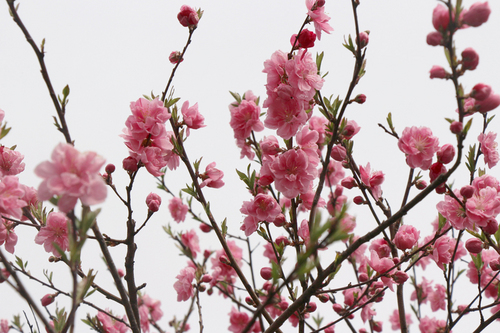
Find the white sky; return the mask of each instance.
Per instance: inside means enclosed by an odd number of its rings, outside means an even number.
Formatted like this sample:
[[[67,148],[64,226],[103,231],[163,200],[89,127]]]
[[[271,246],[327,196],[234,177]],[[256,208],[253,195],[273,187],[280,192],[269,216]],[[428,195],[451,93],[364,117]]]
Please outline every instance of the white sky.
[[[150,92],[161,95],[172,69],[167,57],[173,50],[181,50],[187,37],[187,28],[181,27],[176,18],[180,5],[187,4],[205,11],[191,44],[174,80],[175,96],[199,105],[200,112],[205,116],[207,127],[192,133],[186,144],[191,160],[204,156],[202,167],[213,161],[224,171],[226,186],[219,190],[208,189],[207,194],[216,217],[220,221],[228,216],[230,232],[239,230],[241,201],[250,199],[233,169],[245,170],[248,160],[240,160],[229,123],[228,104],[233,102],[228,90],[241,93],[251,90],[265,100],[263,63],[277,49],[288,51],[290,36],[298,31],[306,15],[305,1],[276,0],[202,1],[97,1],[25,0],[20,2],[19,14],[38,45],[45,37],[46,63],[56,92],[60,93],[67,83],[72,88],[66,117],[78,150],[94,150],[118,167],[128,152],[119,135],[130,112],[129,103]],[[397,130],[401,133],[405,126],[427,126],[439,135],[441,144],[455,142],[443,117],[454,117],[456,105],[451,82],[429,79],[428,72],[433,65],[447,66],[442,49],[428,46],[424,39],[432,29],[431,16],[437,0],[362,0],[358,11],[361,30],[371,30],[367,54],[367,73],[354,92],[367,94],[367,103],[348,107],[347,118],[356,120],[362,129],[355,141],[355,157],[362,166],[371,161],[372,169],[385,171],[384,193],[394,208],[399,206],[408,169],[394,139],[383,133],[376,123],[384,123],[387,112],[392,112]],[[13,129],[2,144],[17,147],[25,156],[26,170],[20,177],[22,182],[37,187],[40,181],[32,173],[36,165],[49,157],[52,150],[63,138],[52,125],[55,112],[40,74],[36,58],[17,25],[10,19],[6,2],[0,2],[0,108],[6,112],[6,120]],[[177,304],[171,285],[186,259],[177,257],[177,251],[160,227],[172,221],[166,207],[169,198],[165,194],[163,207],[150,223],[148,233],[139,235],[137,265],[140,283],[148,281],[146,292],[162,301],[165,315],[161,323],[164,328],[174,315],[181,317],[187,304]],[[311,52],[326,51],[322,69],[329,72],[323,90],[324,96],[345,94],[350,79],[353,63],[352,55],[341,45],[344,37],[354,32],[350,1],[330,1],[326,2],[326,11],[332,18],[330,22],[335,31],[330,35],[324,33]],[[480,55],[479,68],[460,79],[467,93],[479,81],[489,84],[500,93],[498,64],[500,29],[500,2],[490,1],[492,12],[488,24],[456,33],[457,51],[472,46]],[[110,191],[100,222],[101,230],[117,238],[121,237],[119,229],[125,222],[125,213]],[[210,304],[219,297],[204,298],[206,332],[223,331],[229,324],[227,302],[214,307]],[[15,254],[29,260],[34,274],[40,274],[47,255],[42,253],[40,259],[29,259],[33,252],[43,252],[33,244],[34,232],[19,230],[20,239]],[[423,208],[408,215],[406,222],[420,227],[423,235],[427,235],[436,213],[434,207],[440,197],[431,194]],[[138,179],[135,211],[140,222],[145,213],[143,202],[146,194],[154,190],[154,181],[144,171]],[[5,302],[0,302],[0,319],[26,309],[21,301],[15,308]],[[179,170],[168,174],[173,190],[178,191],[185,183],[185,173]],[[367,215],[358,209],[350,212],[358,217],[358,230],[374,227]],[[387,313],[379,306],[376,320],[383,320],[386,330],[390,330]],[[481,118],[476,117],[468,143],[476,139]],[[217,249],[216,239],[203,235],[204,246]],[[116,172],[115,184],[124,189],[126,178]],[[1,299],[11,294],[5,284],[0,286]],[[175,228],[185,230],[197,227],[193,221]],[[456,184],[461,187],[467,179],[456,177]],[[197,318],[195,314],[190,323],[196,332]],[[492,131],[500,128],[496,119],[491,125]],[[104,280],[107,272],[100,271],[98,278]],[[466,8],[474,2],[463,0]],[[500,178],[498,169],[490,172]],[[435,315],[444,319],[443,310]],[[79,313],[83,315],[88,309],[81,308]],[[50,291],[37,291],[42,295]]]

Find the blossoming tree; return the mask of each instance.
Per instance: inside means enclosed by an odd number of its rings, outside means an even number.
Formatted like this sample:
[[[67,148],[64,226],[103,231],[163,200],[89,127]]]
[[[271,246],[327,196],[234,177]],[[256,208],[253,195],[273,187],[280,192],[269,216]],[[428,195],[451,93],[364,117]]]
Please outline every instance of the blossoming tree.
[[[479,66],[479,55],[472,47],[459,47],[462,30],[478,28],[488,21],[491,11],[488,2],[477,2],[466,8],[461,1],[439,1],[432,14],[433,31],[427,35],[427,44],[444,50],[447,68],[436,65],[430,69],[430,79],[444,79],[454,90],[447,98],[455,100],[455,107],[445,113],[447,131],[454,140],[443,144],[428,126],[407,126],[400,132],[390,112],[379,126],[381,134],[393,140],[391,158],[404,160],[408,171],[398,203],[391,200],[384,185],[393,170],[377,170],[377,161],[363,162],[354,146],[361,128],[348,110],[367,101],[367,96],[356,91],[366,72],[370,35],[360,29],[358,11],[362,6],[359,0],[350,0],[355,25],[343,45],[353,58],[352,76],[344,96],[334,97],[323,91],[328,76],[322,63],[326,53],[312,54],[315,43],[333,32],[325,1],[305,0],[305,18],[290,38],[288,49],[275,51],[264,63],[266,95],[260,99],[251,89],[243,93],[231,92],[228,110],[234,140],[248,166],[236,172],[248,197],[238,206],[223,209],[240,211],[239,222],[217,216],[209,200],[226,184],[221,162],[191,156],[188,143],[207,125],[198,105],[177,98],[173,85],[180,66],[188,66],[187,56],[195,34],[202,27],[203,11],[184,5],[177,14],[178,21],[187,31],[187,41],[181,51],[172,51],[168,57],[173,68],[162,91],[136,98],[131,104],[121,137],[128,151],[118,168],[94,152],[82,152],[71,136],[72,125],[66,116],[70,93],[69,85],[56,94],[45,61],[45,40],[37,44],[27,29],[14,0],[7,0],[11,15],[36,55],[55,110],[55,126],[65,139],[33,170],[42,180],[35,189],[20,182],[18,176],[25,170],[24,156],[13,147],[0,146],[0,234],[1,288],[12,287],[34,314],[0,320],[0,331],[62,332],[75,331],[80,319],[97,332],[203,331],[206,318],[203,314],[214,298],[231,305],[230,313],[219,313],[218,324],[234,333],[295,331],[302,332],[382,332],[385,315],[392,329],[407,333],[412,325],[426,333],[458,331],[466,317],[475,317],[475,332],[497,327],[500,316],[500,233],[496,218],[500,212],[500,182],[491,171],[499,161],[492,111],[500,105],[500,96],[486,83],[476,83],[471,90],[463,88],[468,74]],[[157,219],[166,197],[171,218],[183,227],[180,231],[170,223],[163,228],[188,263],[175,268],[167,256],[166,263],[177,275],[169,290],[177,301],[190,303],[185,313],[163,314],[161,297],[139,280],[138,239],[153,232],[150,221]],[[43,245],[45,259],[57,268],[56,275],[70,272],[62,282],[50,270],[32,271],[27,264],[42,251],[36,251],[28,258],[17,256],[18,243],[33,243],[33,239],[18,237],[19,229],[35,231],[34,246]],[[101,232],[101,217],[107,206],[96,207],[112,197],[118,201],[122,228],[114,236]],[[406,215],[419,214],[427,197],[436,199],[432,208],[436,216],[431,233],[415,223],[407,223]],[[148,212],[141,221],[134,194],[144,173],[154,177],[158,188],[143,198]],[[1,139],[11,130],[5,122],[12,110],[0,110]],[[185,186],[174,189],[171,184],[181,168],[186,171]],[[363,212],[371,222],[356,229],[358,212]],[[33,285],[48,291],[38,300]],[[216,244],[199,241],[201,236],[216,238]],[[103,258],[105,270],[97,274],[99,257]],[[459,292],[464,284],[475,291],[471,294]],[[482,123],[476,134],[471,126],[473,121]],[[433,270],[440,272],[432,280],[427,272]],[[98,254],[88,254],[91,245],[98,249]],[[168,317],[168,330],[162,318]]]

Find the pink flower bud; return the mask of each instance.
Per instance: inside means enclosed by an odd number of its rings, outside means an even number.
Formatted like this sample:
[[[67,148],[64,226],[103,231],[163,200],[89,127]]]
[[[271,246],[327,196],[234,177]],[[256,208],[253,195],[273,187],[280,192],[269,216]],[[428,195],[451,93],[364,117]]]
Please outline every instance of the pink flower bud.
[[[466,249],[471,253],[472,253],[476,254],[481,252],[483,248],[483,243],[480,239],[476,238],[470,238],[472,239],[468,239],[465,244]]]
[[[284,311],[285,310],[287,309],[289,305],[287,301],[283,301],[279,303],[279,305],[280,309]]]
[[[357,196],[353,198],[353,202],[357,205],[361,205],[365,203],[364,199],[362,198],[364,197],[358,196]]]
[[[414,226],[408,225],[402,225],[396,234],[394,239],[394,243],[398,249],[402,250],[406,250],[410,249],[417,243],[419,236],[419,232]]]
[[[255,303],[251,297],[249,296],[248,295],[245,299],[245,301],[248,305],[253,306],[255,305]]]
[[[427,186],[427,182],[424,180],[421,179],[419,180],[415,183],[416,188],[420,190],[422,190],[426,188]]]
[[[485,100],[476,100],[474,106],[476,110],[482,113],[484,113],[490,111],[496,108],[500,105],[500,95],[491,93]]]
[[[315,302],[309,302],[309,303],[306,308],[306,311],[310,313],[314,312],[315,310],[316,312],[317,306]]]
[[[431,46],[437,46],[442,45],[443,40],[442,35],[441,33],[437,31],[433,31],[427,35],[427,44]]]
[[[202,284],[201,283],[198,287],[198,289],[200,292],[204,292],[206,290],[206,286]]]
[[[338,303],[334,303],[332,307],[335,312],[339,314],[344,310],[342,305]]]
[[[284,214],[280,213],[275,218],[273,222],[276,227],[280,227],[285,225],[286,223],[286,216],[285,218]]]
[[[394,264],[394,265],[398,265],[400,261],[401,260],[397,257],[393,257],[395,258],[392,258],[392,260]]]
[[[138,163],[137,162],[133,157],[129,156],[123,160],[123,169],[129,172],[133,172],[137,171],[138,167]]]
[[[358,278],[360,282],[364,282],[368,281],[369,278],[367,274],[365,273],[360,273],[358,277]]]
[[[180,10],[179,15],[178,13],[177,17],[181,25],[185,27],[196,27],[198,23],[199,19],[198,14],[194,9],[186,5],[183,5]]]
[[[213,288],[211,288],[207,290],[207,293],[209,296],[213,294]]]
[[[366,95],[362,94],[358,94],[354,99],[355,102],[359,104],[363,104],[366,100]]]
[[[260,273],[261,277],[265,280],[271,280],[272,278],[272,268],[268,267],[263,267],[260,271]]]
[[[382,332],[382,322],[380,321],[373,321],[372,324],[372,328],[374,332]]]
[[[338,145],[336,145],[332,147],[331,156],[335,161],[341,162],[344,160],[345,160],[347,153],[346,154],[346,150],[343,146],[336,144]]]
[[[368,44],[369,40],[369,32],[367,31],[362,31],[364,32],[360,32],[359,36],[360,42],[360,47],[363,48]]]
[[[393,274],[392,277],[395,283],[399,284],[403,284],[407,279],[408,281],[409,276],[405,272],[401,271],[395,271],[397,272]]]
[[[113,164],[108,164],[105,168],[106,173],[108,174],[112,174],[115,170],[115,165]]]
[[[324,0],[317,0],[316,2],[316,6],[319,7],[325,6],[324,5],[326,1]]]
[[[470,94],[470,96],[476,100],[480,101],[484,100],[489,97],[492,91],[491,86],[481,83],[479,83],[474,86]]]
[[[439,149],[436,154],[437,156],[438,162],[445,164],[447,164],[454,160],[455,153],[455,149],[453,145],[450,144],[446,144],[439,148]]]
[[[207,224],[203,223],[201,223],[200,226],[200,230],[205,233],[207,233],[211,231],[212,229],[212,227]]]
[[[429,170],[430,181],[432,182],[440,175],[446,173],[447,170],[446,169],[442,163],[438,162],[437,162],[433,164],[432,164]]]
[[[357,186],[355,179],[352,177],[348,176],[341,181],[341,185],[345,188],[350,189]]]
[[[499,227],[497,222],[493,219],[488,221],[486,226],[482,228],[483,232],[487,233],[487,234],[491,235],[495,234],[498,230]]]
[[[298,37],[298,39],[296,34],[292,35],[291,40],[290,38],[291,45],[296,47],[297,48],[305,48],[305,49],[313,47],[316,39],[316,35],[314,32],[310,31],[307,29],[303,29]]]
[[[462,57],[462,69],[467,70],[473,70],[477,67],[479,60],[479,56],[474,49],[470,48],[467,48],[461,53]]]
[[[433,12],[432,21],[434,28],[438,31],[443,31],[447,29],[449,22],[450,17],[449,16],[449,10],[444,6],[440,4],[438,4],[435,8]]]
[[[181,52],[177,51],[173,51],[169,56],[169,60],[172,64],[176,64],[182,62],[183,60],[183,58],[181,58]]]
[[[321,301],[319,302],[325,303],[329,301],[330,299],[328,295],[326,294],[318,294],[316,297]]]
[[[125,273],[123,269],[118,269],[117,271],[120,278],[123,278],[125,275]]]
[[[148,210],[152,212],[156,212],[158,211],[161,204],[161,197],[158,195],[154,193],[150,193],[147,197],[146,199],[146,203],[148,207]]]
[[[440,66],[436,66],[436,65],[432,67],[430,71],[430,78],[433,79],[437,78],[439,79],[443,79],[447,78],[447,74],[444,68]]]
[[[343,192],[343,187],[341,186],[336,186],[334,193],[334,196],[337,198],[341,196]]]
[[[463,128],[463,124],[461,122],[457,121],[453,121],[450,126],[450,131],[454,134],[460,134],[462,132]]]
[[[41,303],[44,307],[49,305],[53,303],[55,298],[58,295],[56,294],[47,294],[41,298]]]
[[[226,255],[222,255],[219,257],[219,261],[223,264],[228,265],[230,266],[230,262]]]
[[[500,256],[499,258],[491,260],[489,264],[491,269],[494,271],[496,271],[500,270]]]
[[[488,2],[487,1],[482,4],[478,2],[473,4],[462,16],[462,23],[473,27],[477,27],[481,25],[487,21],[491,12]]]
[[[460,193],[462,196],[463,197],[467,199],[471,198],[474,194],[474,187],[470,185],[466,185],[460,189]]]
[[[203,274],[202,281],[202,282],[207,283],[211,282],[212,280],[212,276],[209,274],[205,274],[204,276]]]
[[[212,253],[211,251],[206,249],[205,251],[204,249],[203,257],[204,255],[204,259],[208,259],[211,255]]]

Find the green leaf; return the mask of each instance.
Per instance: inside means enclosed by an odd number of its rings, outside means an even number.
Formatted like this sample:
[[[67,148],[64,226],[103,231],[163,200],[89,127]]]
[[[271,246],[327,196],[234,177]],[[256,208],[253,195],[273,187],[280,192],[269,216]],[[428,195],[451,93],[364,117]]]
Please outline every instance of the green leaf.
[[[226,237],[228,228],[227,227],[227,219],[226,217],[222,223],[221,228],[222,235],[225,239]]]
[[[464,136],[464,139],[467,134],[472,124],[472,120],[473,120],[472,118],[470,119],[469,120],[465,126],[462,132],[463,132]]]
[[[243,101],[242,100],[241,96],[237,93],[236,93],[229,91],[229,92],[237,102],[239,106],[239,104]]]
[[[438,216],[438,230],[441,230],[444,226],[446,223],[446,218],[442,215],[439,213]]]
[[[318,74],[320,73],[321,66],[324,55],[324,52],[320,52],[322,53],[316,55],[316,62]]]
[[[174,98],[172,99],[166,100],[164,104],[164,105],[166,108],[170,108],[173,105],[177,103],[180,99],[181,98]]]

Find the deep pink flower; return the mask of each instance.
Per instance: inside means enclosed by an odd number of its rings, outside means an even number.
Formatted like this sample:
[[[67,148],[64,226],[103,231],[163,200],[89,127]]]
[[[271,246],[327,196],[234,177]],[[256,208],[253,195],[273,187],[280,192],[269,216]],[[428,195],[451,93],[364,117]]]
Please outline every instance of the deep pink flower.
[[[433,46],[438,46],[442,44],[443,40],[442,34],[441,33],[437,31],[430,32],[427,36],[426,40],[428,45]]]
[[[181,25],[185,27],[194,27],[198,25],[199,19],[198,13],[192,8],[186,5],[182,5],[184,6],[181,6],[180,11],[177,16],[178,19]]]
[[[222,180],[223,175],[224,177],[224,173],[220,170],[215,168],[217,162],[213,162],[206,166],[206,168],[205,173],[201,174],[200,177],[203,181],[200,185],[201,188],[205,186],[211,187],[214,188],[220,188],[225,185],[223,181]]]
[[[443,31],[447,29],[450,20],[448,7],[447,8],[441,4],[438,4],[433,11],[432,21],[434,28],[438,31]]]
[[[374,251],[378,253],[379,258],[390,257],[391,253],[391,249],[386,240],[381,238],[377,239],[374,239],[371,243],[369,249],[370,251]]]
[[[446,144],[439,148],[439,149],[436,153],[437,158],[438,162],[442,163],[443,164],[447,164],[454,160],[455,153],[455,149],[453,145],[449,144]]]
[[[461,203],[456,200],[452,197],[448,195],[444,196],[444,201],[439,202],[436,206],[439,213],[445,217],[448,222],[457,230],[461,230],[465,229],[474,230],[474,223],[468,219],[465,209],[462,207]],[[454,193],[459,200],[463,200],[459,190],[455,190]]]
[[[277,157],[269,166],[270,169],[274,177],[276,189],[284,194],[284,196],[290,199],[295,197],[302,193],[307,193],[311,187],[313,180],[317,177],[318,171],[316,168],[317,163],[311,163],[310,159],[306,153],[301,149],[292,149]]]
[[[0,177],[8,175],[16,175],[24,171],[25,165],[26,164],[22,163],[24,156],[20,153],[14,150],[12,150],[4,146],[0,146]]]
[[[177,280],[174,284],[174,288],[177,292],[177,300],[178,302],[182,301],[186,301],[192,297],[194,293],[192,282],[195,277],[195,269],[192,267],[187,267],[182,269],[178,275],[176,276]]]
[[[394,239],[394,243],[398,249],[402,250],[406,250],[410,249],[417,243],[419,236],[420,232],[413,226],[405,224],[401,226],[396,234]]]
[[[319,41],[321,38],[321,32],[323,31],[329,34],[334,30],[329,24],[330,17],[326,15],[324,11],[326,9],[322,6],[314,6],[317,0],[306,0],[306,6],[308,10],[308,14],[310,18],[313,22],[315,27],[316,34]]]
[[[276,137],[271,135],[272,136],[267,136],[263,138],[260,142],[260,146],[262,150],[262,153],[266,155],[272,155],[272,156],[276,155],[280,152],[280,148],[279,143]]]
[[[487,134],[482,133],[478,136],[478,140],[481,145],[481,150],[484,156],[484,160],[490,169],[496,165],[500,159],[500,156],[497,148],[499,144],[495,141],[497,134],[492,132],[488,132]]]
[[[229,312],[230,320],[230,325],[228,328],[228,330],[234,333],[239,333],[243,332],[244,329],[250,320],[250,318],[248,314],[247,313],[238,311],[235,307],[232,307],[230,314]],[[258,322],[255,322],[249,332],[261,332],[260,326]]]
[[[16,176],[6,176],[0,179],[0,213],[4,215],[9,215],[16,218],[21,219],[22,215],[22,208],[28,205],[23,199],[25,192],[23,188]]]
[[[189,101],[185,101],[182,106],[181,108],[181,112],[183,116],[183,121],[189,129],[198,129],[206,126],[204,123],[204,117],[199,113],[198,109],[198,105],[197,103],[190,107],[189,106]]]
[[[316,34],[313,32],[307,29],[303,29],[300,33],[298,39],[296,34],[292,35],[291,39],[290,40],[292,46],[295,46],[295,48],[309,48],[314,47],[314,43],[316,39]]]
[[[38,233],[35,238],[35,243],[41,245],[43,244],[46,252],[52,252],[54,256],[59,257],[61,256],[54,245],[55,243],[62,251],[66,251],[69,249],[68,228],[68,220],[65,214],[57,212],[51,212],[47,217],[46,225],[42,227]]]
[[[182,244],[186,246],[190,251],[194,259],[195,258],[197,257],[197,253],[200,252],[199,239],[194,229],[190,229],[192,230],[182,233],[181,238]]]
[[[270,195],[260,193],[251,201],[247,201],[243,202],[243,206],[240,210],[241,213],[252,216],[256,217],[260,221],[265,221],[270,222],[274,221],[276,216],[281,213],[281,208],[274,198]]]
[[[264,126],[260,119],[260,115],[261,111],[260,108],[253,99],[244,99],[237,105],[233,104],[229,105],[229,108],[231,115],[230,125],[234,132],[234,136],[236,139],[240,139],[244,140],[249,137],[252,131],[258,132],[263,130]],[[251,91],[247,91],[244,96],[246,98],[253,95]]]
[[[5,248],[9,253],[13,254],[14,252],[14,248],[17,243],[18,237],[14,230],[15,225],[13,224],[15,223],[2,219],[4,218],[0,218],[0,245],[4,244],[5,242]]]
[[[368,263],[372,269],[381,275],[389,272],[394,269],[394,264],[392,260],[388,258],[379,258],[377,252],[372,250],[370,260],[369,258]],[[382,276],[381,279],[383,283],[393,291],[393,280],[386,276]]]
[[[487,187],[481,189],[474,194],[471,198],[469,198],[465,204],[466,208],[466,213],[469,219],[473,222],[480,227],[485,227],[490,220],[494,220],[496,216],[500,213],[500,197],[498,194],[496,189],[491,187]]]
[[[467,48],[462,51],[461,56],[462,54],[462,68],[465,69],[469,70],[473,70],[477,67],[479,60],[479,56],[475,50],[471,48]]]
[[[183,222],[189,209],[188,205],[183,204],[182,200],[179,198],[175,197],[171,199],[168,207],[171,215],[177,223]]]
[[[285,64],[285,68],[289,84],[300,91],[301,99],[307,101],[313,98],[317,90],[322,88],[324,80],[318,73],[316,62],[312,59],[312,55],[306,50],[302,49],[290,60]]]
[[[107,313],[99,311],[97,315],[97,318],[101,324],[103,329],[104,329],[104,333],[125,333],[129,332],[129,329],[127,325],[119,321],[117,321],[108,315]],[[125,316],[122,318],[125,320]],[[106,311],[110,312],[109,310]]]
[[[88,206],[101,203],[105,200],[107,193],[106,185],[99,173],[100,168],[104,165],[105,161],[94,152],[87,152],[81,153],[69,144],[59,144],[53,151],[51,157],[52,161],[47,161],[43,162],[36,167],[35,172],[38,176],[44,179],[38,189],[38,196],[40,200],[48,200],[54,195],[60,196],[58,203],[59,209],[63,212],[68,212],[74,208],[79,198],[83,204]]]
[[[148,208],[148,210],[152,212],[156,212],[158,211],[161,204],[161,198],[158,194],[152,193],[151,193],[147,196],[146,200],[146,204]]]
[[[479,83],[474,86],[470,94],[470,97],[474,98],[476,101],[480,101],[484,100],[489,97],[492,91],[491,86],[481,83]]]
[[[414,127],[404,129],[401,137],[398,142],[398,146],[402,152],[406,154],[406,163],[412,168],[420,168],[424,170],[428,170],[432,162],[432,159],[439,146],[439,142],[437,137],[433,136],[432,131],[426,127]]]
[[[483,3],[476,2],[462,15],[462,22],[468,26],[477,27],[481,25],[487,21],[491,12],[488,2],[487,1]]]
[[[169,56],[169,60],[172,64],[176,64],[181,62],[184,60],[181,57],[181,53],[178,51],[173,51]]]
[[[439,79],[443,79],[447,78],[447,74],[448,75],[446,71],[443,67],[435,65],[431,68],[430,73],[430,78],[433,79],[437,78]]]

